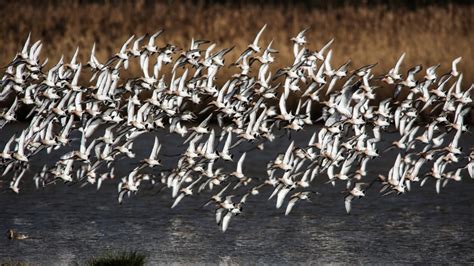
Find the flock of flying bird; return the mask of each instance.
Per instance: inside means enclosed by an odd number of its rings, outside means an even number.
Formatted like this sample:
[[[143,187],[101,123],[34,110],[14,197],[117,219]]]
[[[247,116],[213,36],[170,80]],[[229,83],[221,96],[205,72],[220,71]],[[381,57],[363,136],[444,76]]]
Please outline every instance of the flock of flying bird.
[[[462,89],[462,75],[456,67],[462,58],[454,59],[449,73],[437,74],[438,65],[430,66],[423,75],[421,66],[414,66],[404,75],[401,70],[404,54],[387,74],[376,76],[372,73],[376,63],[350,70],[350,60],[339,67],[332,66],[332,40],[318,51],[308,49],[304,30],[292,39],[294,58],[293,64],[272,73],[270,68],[278,51],[272,47],[272,41],[264,46],[260,38],[266,26],[258,32],[255,39],[230,67],[236,71],[222,86],[216,82],[218,73],[226,67],[225,57],[233,48],[216,49],[216,44],[201,40],[192,40],[189,48],[182,49],[170,44],[160,47],[155,43],[163,31],[140,37],[131,36],[114,56],[101,63],[95,55],[95,43],[85,66],[78,59],[79,48],[68,62],[63,56],[51,69],[46,69],[47,60],[40,61],[41,41],[30,44],[29,35],[22,49],[8,65],[0,82],[0,102],[8,105],[0,113],[1,128],[15,121],[18,109],[25,106],[29,109],[27,127],[7,138],[0,154],[3,180],[10,190],[19,193],[21,184],[27,179],[34,181],[37,188],[58,182],[92,184],[100,188],[103,182],[116,178],[115,166],[121,160],[138,160],[130,172],[118,177],[118,201],[122,203],[125,196],[137,193],[144,182],[162,186],[161,190],[169,190],[173,199],[172,208],[199,192],[212,195],[203,208],[214,205],[217,223],[223,231],[227,229],[231,218],[243,212],[247,199],[265,190],[271,191],[269,200],[276,199],[276,209],[286,206],[285,215],[289,214],[298,202],[309,201],[315,193],[315,181],[322,180],[333,185],[339,182],[346,182],[344,201],[346,210],[350,212],[352,199],[363,197],[372,184],[380,184],[382,195],[407,193],[413,184],[432,180],[438,193],[450,180],[459,181],[464,176],[474,177],[474,155],[462,151],[459,140],[467,128],[464,119],[470,110],[472,85],[466,90]],[[171,169],[165,169],[160,158],[161,143],[167,142],[156,137],[148,158],[135,158],[134,143],[142,134],[151,134],[160,130],[169,132],[168,138],[182,138],[184,150]],[[281,138],[289,138],[290,145],[266,164],[267,177],[250,176],[245,166],[247,153],[265,149],[265,145]],[[369,173],[368,163],[394,147],[397,155],[387,175]],[[49,161],[35,174],[29,165],[38,155],[49,156],[52,151],[60,156],[57,161]],[[303,130],[314,131],[307,144],[298,146],[292,139],[292,132]],[[139,64],[143,76],[134,78],[120,78],[132,62]],[[398,134],[395,142],[389,143],[381,136],[387,132]],[[376,101],[382,90],[395,92],[390,97]],[[245,151],[239,150],[244,142],[255,148]],[[322,117],[314,117],[315,108],[322,108]],[[85,82],[84,69],[90,77],[89,83]],[[297,104],[289,106],[289,99],[296,99]],[[79,136],[76,142],[72,134]]]

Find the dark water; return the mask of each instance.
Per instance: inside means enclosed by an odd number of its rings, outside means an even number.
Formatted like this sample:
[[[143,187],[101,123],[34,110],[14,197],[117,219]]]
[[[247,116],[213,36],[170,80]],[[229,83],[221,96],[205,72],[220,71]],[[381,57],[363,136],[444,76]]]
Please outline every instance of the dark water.
[[[198,208],[210,195],[206,194],[184,199],[176,209],[169,209],[172,201],[169,191],[157,193],[158,189],[144,189],[121,205],[117,204],[116,183],[106,183],[98,193],[92,185],[82,188],[77,184],[70,186],[61,184],[38,190],[25,183],[19,196],[7,190],[0,193],[0,229],[3,233],[9,228],[14,228],[29,235],[31,239],[20,241],[12,241],[0,236],[0,261],[17,261],[48,265],[57,264],[83,263],[91,257],[118,250],[136,250],[146,253],[149,264],[166,263],[217,263],[221,264],[248,263],[352,263],[474,262],[474,182],[467,177],[461,182],[452,182],[437,196],[433,182],[429,182],[421,189],[417,186],[407,195],[381,197],[374,188],[365,198],[353,201],[353,213],[346,215],[343,202],[342,185],[334,187],[324,183],[326,177],[321,177],[315,188],[322,194],[313,198],[313,202],[299,202],[288,217],[284,217],[284,208],[280,210],[275,209],[275,200],[267,201],[270,190],[264,190],[260,195],[250,199],[241,215],[233,218],[227,233],[222,233],[216,224],[213,210]],[[288,146],[288,139],[282,138],[262,152],[252,152],[247,155],[244,172],[254,176],[263,176],[266,161]],[[388,165],[392,164],[395,158],[391,155],[368,164],[373,176],[381,172],[385,173]],[[175,137],[159,135],[164,144],[163,153],[175,153],[177,141]],[[135,148],[145,155],[150,148],[151,135],[140,139]],[[308,142],[312,129],[294,136],[298,143]],[[124,175],[133,162],[122,161],[120,171]],[[48,159],[40,154],[34,162],[33,169]],[[463,145],[473,144],[472,137],[465,137]],[[6,140],[2,135],[1,148]]]

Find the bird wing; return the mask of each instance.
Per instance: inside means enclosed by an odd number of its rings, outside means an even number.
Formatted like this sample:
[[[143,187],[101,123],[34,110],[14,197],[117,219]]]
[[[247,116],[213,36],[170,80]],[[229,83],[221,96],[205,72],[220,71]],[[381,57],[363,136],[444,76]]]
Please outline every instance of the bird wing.
[[[222,152],[224,153],[228,153],[229,151],[230,146],[232,141],[232,133],[230,130],[227,135],[227,136]]]
[[[285,212],[285,216],[287,216],[291,211],[294,206],[299,199],[298,197],[294,197],[288,202],[287,207]]]
[[[293,151],[294,143],[294,141],[292,141],[288,147],[285,153],[283,160],[284,163],[288,164],[290,160],[290,157]]]
[[[452,70],[454,73],[457,72],[457,64],[461,61],[462,57],[459,57],[455,59],[452,61]]]
[[[319,53],[322,55],[327,48],[329,48],[329,46],[333,43],[334,39],[334,38],[330,40],[324,47],[320,49]]]
[[[330,60],[332,59],[332,50],[329,50],[329,51],[325,58],[324,62],[324,66],[327,72],[328,71],[332,71],[332,68],[330,64]]]
[[[243,162],[246,156],[246,152],[244,152],[240,158],[237,165],[237,170],[235,171],[241,174],[243,173],[242,166],[243,166]]]
[[[403,53],[398,60],[393,70],[393,74],[396,75],[400,72],[399,71],[402,61],[403,62],[405,55],[405,53]]]
[[[158,137],[155,136],[154,140],[154,144],[150,155],[149,158],[151,160],[155,160],[158,152],[158,148],[159,144]]]
[[[175,200],[172,206],[171,207],[172,209],[177,206],[178,203],[183,199],[185,195],[184,193],[180,193],[179,195]]]
[[[222,222],[222,230],[224,233],[227,229],[230,222],[231,216],[232,218],[232,214],[231,212],[227,212],[227,214],[223,217]]]
[[[265,24],[258,33],[255,38],[253,42],[253,45],[257,47],[258,45],[259,40],[261,35],[265,29],[267,25],[268,24]]]
[[[219,224],[220,224],[222,217],[222,215],[225,209],[223,208],[218,208],[215,213],[216,217],[216,223]]]
[[[120,54],[121,52],[122,54],[126,52],[127,47],[131,41],[132,41],[135,36],[136,35],[132,35],[123,45],[120,50]]]
[[[351,210],[351,202],[354,197],[352,194],[348,194],[345,198],[345,208],[347,213],[349,214]]]
[[[290,190],[289,188],[285,187],[278,192],[277,197],[276,208],[280,208],[281,207],[286,196]]]

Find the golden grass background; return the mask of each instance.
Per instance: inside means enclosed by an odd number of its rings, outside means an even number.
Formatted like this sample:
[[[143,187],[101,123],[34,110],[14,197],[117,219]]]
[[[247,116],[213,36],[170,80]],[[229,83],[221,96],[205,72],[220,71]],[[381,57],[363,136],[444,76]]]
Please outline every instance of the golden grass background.
[[[4,16],[0,21],[0,65],[6,65],[21,48],[23,40],[31,30],[33,40],[41,39],[44,43],[42,55],[55,63],[63,53],[69,60],[76,46],[80,47],[80,58],[87,61],[93,42],[97,42],[97,57],[103,61],[117,51],[126,39],[132,34],[139,36],[162,28],[166,31],[158,40],[158,44],[172,43],[182,47],[188,47],[192,37],[196,39],[207,39],[217,43],[219,48],[237,46],[228,58],[233,60],[250,43],[261,26],[267,23],[268,27],[263,36],[265,43],[274,40],[274,47],[280,51],[275,64],[281,66],[292,63],[292,45],[289,39],[306,27],[310,27],[307,37],[310,49],[318,49],[330,39],[335,38],[333,46],[333,65],[337,66],[350,58],[353,62],[353,68],[377,62],[376,73],[380,74],[393,66],[403,51],[407,53],[403,67],[404,74],[414,64],[421,64],[425,67],[439,63],[443,64],[440,72],[448,71],[451,61],[458,56],[463,57],[460,67],[465,75],[465,88],[474,81],[474,5],[449,4],[410,8],[390,8],[384,5],[340,6],[332,8],[310,8],[306,5],[290,3],[282,4],[268,4],[247,2],[239,4],[231,3],[185,2],[121,1],[77,1],[7,1],[0,4]],[[135,66],[132,74],[140,74]]]

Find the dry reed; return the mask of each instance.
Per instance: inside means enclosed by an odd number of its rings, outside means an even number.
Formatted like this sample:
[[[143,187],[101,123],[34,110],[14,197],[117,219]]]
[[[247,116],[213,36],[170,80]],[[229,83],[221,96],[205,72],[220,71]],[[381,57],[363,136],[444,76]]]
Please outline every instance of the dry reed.
[[[268,27],[263,37],[264,42],[274,41],[274,47],[280,51],[275,65],[280,66],[290,64],[293,56],[289,39],[304,27],[312,27],[308,33],[309,48],[317,49],[333,37],[336,41],[333,45],[335,66],[351,58],[355,67],[378,62],[377,72],[381,73],[392,67],[402,52],[408,53],[404,65],[404,71],[416,64],[427,66],[442,63],[441,71],[447,71],[453,58],[460,56],[464,58],[460,67],[465,74],[465,81],[469,84],[474,81],[474,54],[473,49],[474,5],[463,6],[459,5],[430,6],[413,10],[403,9],[389,9],[383,6],[368,7],[364,6],[359,8],[346,6],[326,10],[306,8],[300,5],[267,5],[246,3],[241,5],[225,4],[194,4],[190,2],[170,3],[150,3],[144,0],[132,2],[121,1],[96,3],[77,1],[57,1],[34,5],[28,2],[9,1],[2,6],[4,17],[0,23],[1,38],[0,47],[0,64],[4,65],[8,63],[19,49],[28,32],[32,32],[33,39],[40,39],[44,41],[43,55],[49,57],[51,62],[56,62],[63,53],[69,59],[77,45],[81,48],[81,60],[88,58],[93,42],[97,42],[97,54],[99,59],[104,60],[113,54],[132,33],[137,36],[147,33],[152,33],[161,28],[166,30],[165,34],[158,40],[161,45],[168,42],[184,47],[188,46],[192,37],[199,39],[207,39],[217,43],[219,47],[237,46],[227,60],[234,59],[248,44],[262,25],[267,23]],[[138,74],[136,67],[133,71]]]

